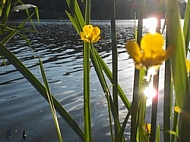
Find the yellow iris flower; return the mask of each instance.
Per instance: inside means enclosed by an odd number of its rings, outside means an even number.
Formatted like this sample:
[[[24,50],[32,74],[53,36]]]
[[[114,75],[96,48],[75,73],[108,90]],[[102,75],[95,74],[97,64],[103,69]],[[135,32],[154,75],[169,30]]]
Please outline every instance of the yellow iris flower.
[[[83,28],[83,32],[80,32],[80,36],[83,41],[94,43],[98,41],[100,38],[100,29],[98,27],[94,27],[91,25],[85,25]]]
[[[144,66],[148,69],[150,67],[154,66],[158,66],[164,61],[168,59],[171,54],[173,50],[173,47],[171,46],[166,50],[163,49],[164,41],[164,39],[162,35],[158,33],[153,33],[155,34],[149,33],[148,32],[141,40],[141,49],[138,44],[135,40],[131,40],[126,43],[126,48],[128,53],[135,62],[136,68],[139,68]]]

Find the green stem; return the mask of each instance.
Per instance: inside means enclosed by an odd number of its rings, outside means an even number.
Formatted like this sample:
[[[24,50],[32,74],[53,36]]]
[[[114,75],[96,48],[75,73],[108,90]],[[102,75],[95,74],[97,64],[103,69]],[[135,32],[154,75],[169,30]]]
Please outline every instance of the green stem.
[[[94,50],[94,54],[95,53],[98,60],[101,66],[101,67],[105,73],[107,77],[108,77],[111,82],[113,81],[112,76],[112,74],[110,70],[106,64],[100,56],[96,50]],[[119,95],[125,106],[129,111],[130,105],[130,103],[125,94],[119,84],[118,87],[118,91]]]
[[[171,57],[171,61],[172,77],[174,84],[175,96],[177,105],[183,110],[182,114],[181,115],[181,126],[179,134],[180,134],[180,142],[185,142],[190,139],[190,136],[188,132],[190,129],[190,123],[189,125],[190,120],[189,113],[190,113],[190,109],[189,102],[190,98],[189,81],[187,76],[186,57],[185,44],[184,35],[181,28],[180,13],[178,2],[178,0],[167,0],[167,11],[168,15],[167,20],[168,34],[169,44],[174,46],[175,50]],[[175,20],[175,23],[171,22]]]
[[[116,16],[114,15],[116,15],[115,8],[115,0],[111,0],[111,33],[112,37],[111,35],[112,45],[112,67],[113,79],[112,84],[113,82],[113,101],[115,106],[116,112],[117,115],[116,115],[119,119],[118,110],[119,112],[118,107],[118,88],[117,90],[118,86],[118,71],[117,73],[118,67],[117,46],[116,28],[115,25]],[[115,137],[117,137],[118,131],[116,124],[115,125]]]
[[[87,26],[90,22],[91,14],[91,0],[86,0],[85,14],[85,20]]]
[[[152,110],[151,125],[151,131],[150,138],[150,142],[155,142],[156,135],[157,121],[157,108],[158,104],[157,106],[158,102],[158,85],[159,79],[158,81],[159,77],[159,74],[157,74],[153,76],[153,86],[156,91],[156,95],[153,99],[152,104]]]
[[[133,95],[133,106],[131,116],[131,138],[130,142],[136,142],[137,130],[137,115],[138,109],[139,93],[139,87],[140,81],[139,83],[140,75],[140,71],[135,68],[134,76]],[[137,41],[139,44],[140,46],[140,41],[142,37],[142,33],[143,17],[144,5],[144,1],[140,2],[140,10],[138,14],[137,12],[138,20],[138,28]]]
[[[173,131],[177,133],[177,130],[179,125],[179,121],[178,117],[179,119],[179,115],[175,110],[174,112],[173,121],[172,128],[173,126],[172,131]],[[177,142],[177,138],[176,135],[171,135],[171,142],[175,142],[175,139]],[[176,102],[175,105],[176,107]]]
[[[59,141],[59,142],[63,142],[63,141],[60,128],[59,125],[58,119],[57,118],[56,111],[54,105],[52,96],[50,92],[50,90],[46,76],[42,63],[42,62],[39,58],[40,67],[42,76],[46,90],[47,94],[48,101],[50,105],[51,110],[54,122],[54,123],[57,133]]]
[[[91,118],[90,95],[90,57],[91,43],[84,42],[84,62],[83,60],[84,66],[84,73],[83,71],[84,80],[83,85],[84,83],[84,121],[85,137],[85,142],[90,142],[92,141]],[[85,13],[85,22],[87,26],[90,22],[91,8],[91,0],[86,0]]]
[[[106,99],[108,104],[108,112],[109,120],[110,128],[111,138],[113,142],[114,140],[113,134],[112,123],[111,110],[110,101],[108,96],[110,96],[110,93],[109,88],[106,81],[102,70],[101,67],[100,63],[99,63],[97,58],[96,56],[96,52],[95,52],[96,50],[92,44],[91,49],[91,60],[92,62],[98,77],[103,90],[105,94]]]
[[[90,43],[84,42],[84,56],[83,60],[84,68],[83,76],[84,78],[83,82],[84,86],[83,85],[84,93],[84,121],[85,137],[85,142],[91,142],[92,138],[91,129],[91,112],[90,108],[91,110],[90,103]]]
[[[170,130],[170,123],[171,107],[171,73],[170,64],[170,60],[167,60],[165,63],[165,74],[164,89],[164,108],[163,112],[164,110],[163,114],[164,112],[163,116],[164,115],[163,122],[164,124],[163,123],[164,129],[164,141],[166,142],[170,142],[170,133],[169,133],[166,131]],[[166,49],[168,45],[167,40],[167,36],[166,38]]]

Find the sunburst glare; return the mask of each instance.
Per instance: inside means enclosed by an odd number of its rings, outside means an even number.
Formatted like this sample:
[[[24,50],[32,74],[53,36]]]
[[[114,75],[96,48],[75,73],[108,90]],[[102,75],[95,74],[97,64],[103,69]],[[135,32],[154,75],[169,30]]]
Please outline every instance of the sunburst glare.
[[[153,33],[157,32],[156,31],[156,29],[158,21],[156,17],[150,17],[152,18],[148,18],[143,20],[144,24],[144,25],[148,30],[148,32]]]
[[[156,90],[152,87],[149,86],[144,89],[144,94],[147,98],[146,102],[146,106],[150,106],[152,104],[152,100],[156,95]]]
[[[152,87],[149,86],[144,89],[144,93],[147,97],[148,98],[154,98],[156,95],[156,90]]]

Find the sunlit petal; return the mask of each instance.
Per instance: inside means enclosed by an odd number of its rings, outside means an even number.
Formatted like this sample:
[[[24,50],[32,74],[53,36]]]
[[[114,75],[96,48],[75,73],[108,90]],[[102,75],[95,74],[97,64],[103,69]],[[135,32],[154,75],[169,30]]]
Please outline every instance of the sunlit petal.
[[[142,64],[147,67],[159,65],[164,61],[165,61],[167,57],[166,58],[166,54],[164,50],[161,52],[157,52],[159,53],[152,55],[154,56],[148,56],[147,58],[146,53],[144,56],[143,54],[142,60]]]
[[[172,46],[168,47],[166,51],[163,48],[164,43],[164,39],[162,35],[159,33],[147,33],[149,34],[145,34],[143,38],[141,40],[141,50],[140,48],[136,42],[137,41],[128,41],[126,45],[126,48],[129,54],[133,59],[135,62],[136,68],[139,68],[143,66],[147,68],[145,69],[149,69],[150,67],[154,67],[154,65],[157,69],[162,63],[163,62],[168,59],[174,50],[174,47]]]
[[[100,29],[98,27],[94,27],[94,28],[92,32],[92,36],[93,34],[91,42],[93,43],[98,41],[100,38]]]
[[[133,58],[133,59],[137,65],[140,64],[141,60],[142,54],[140,50],[140,48],[136,41],[132,40],[131,40],[127,42],[125,48],[126,46],[127,51],[131,58]]]
[[[94,27],[93,32],[93,36],[99,36],[100,34],[100,29],[98,27]]]
[[[164,43],[164,39],[161,34],[157,33],[152,34],[150,33],[149,33],[144,36],[143,37],[141,41],[141,49],[144,50],[142,51],[146,53],[146,57],[149,57],[153,55],[151,54],[155,54],[153,53],[160,51],[158,50],[162,50]]]
[[[90,41],[93,43],[97,42],[100,38],[100,36],[93,36],[92,40]]]
[[[91,25],[85,25],[83,28],[83,32],[86,33],[92,33],[93,29],[93,26]]]
[[[88,38],[86,38],[85,34],[82,32],[80,32],[81,41],[82,40],[88,42],[90,42]]]
[[[177,113],[181,113],[181,109],[177,106],[175,106],[174,109]]]
[[[94,27],[91,25],[85,25],[83,28],[83,32],[80,32],[80,36],[83,41],[89,42],[93,43],[98,41],[100,38],[100,32],[101,32],[99,28],[98,27]]]
[[[186,59],[186,65],[188,74],[190,71],[190,60]]]

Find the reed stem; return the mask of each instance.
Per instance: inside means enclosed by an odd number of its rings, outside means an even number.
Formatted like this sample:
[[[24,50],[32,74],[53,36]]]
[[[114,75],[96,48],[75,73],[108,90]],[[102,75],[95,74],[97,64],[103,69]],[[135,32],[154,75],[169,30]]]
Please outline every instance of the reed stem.
[[[112,48],[112,66],[113,82],[112,80],[113,86],[113,99],[114,105],[116,112],[117,117],[119,118],[118,111],[118,88],[117,90],[118,86],[118,60],[117,53],[118,55],[117,50],[117,42],[116,27],[115,23],[116,19],[115,4],[115,0],[111,0],[111,32]],[[118,130],[116,124],[115,125],[115,136],[116,138],[118,134]]]
[[[140,72],[139,70],[135,68],[134,77],[133,94],[132,106],[133,106],[131,113],[131,131],[130,135],[131,139],[130,142],[136,142],[137,128],[137,115],[138,109],[139,93],[139,84]],[[137,41],[139,44],[140,46],[140,41],[142,37],[142,33],[143,17],[144,1],[141,1],[140,4],[140,8],[139,6],[140,11],[137,13],[138,23],[138,28]]]
[[[170,60],[167,60],[165,63],[165,75],[164,79],[165,77],[164,84],[164,104],[163,108],[164,106],[163,113],[164,117],[163,118],[164,134],[164,141],[166,142],[170,142],[170,136],[169,132],[166,131],[170,130],[170,123],[171,107],[171,73],[170,64]],[[166,33],[166,48],[168,47],[167,38],[167,30]]]
[[[156,92],[156,94],[152,101],[152,110],[151,125],[151,131],[150,138],[150,142],[155,142],[156,135],[157,121],[157,115],[158,99],[158,90],[159,78],[159,74],[157,74],[153,76],[153,86]]]

